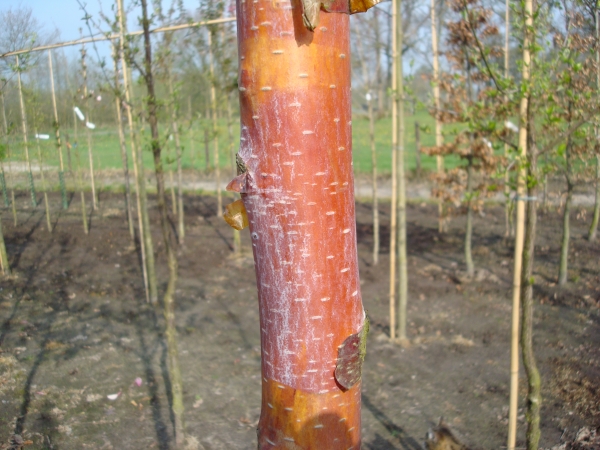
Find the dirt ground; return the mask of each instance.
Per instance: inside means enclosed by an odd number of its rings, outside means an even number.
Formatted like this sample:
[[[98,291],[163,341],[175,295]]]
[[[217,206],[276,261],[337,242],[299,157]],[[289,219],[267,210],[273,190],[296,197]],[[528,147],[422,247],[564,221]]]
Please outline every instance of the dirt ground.
[[[43,207],[31,208],[27,192],[17,195],[19,224],[15,227],[9,210],[2,210],[2,224],[15,277],[0,279],[0,448],[7,448],[12,434],[21,434],[31,449],[171,449],[173,444],[162,314],[145,303],[138,255],[129,238],[121,194],[100,194],[100,209],[91,215],[91,232],[85,236],[80,222],[78,196],[73,197],[68,212],[53,208],[54,233],[46,231]],[[409,277],[409,348],[388,342],[388,281],[389,203],[382,206],[382,246],[379,265],[372,265],[371,205],[358,202],[357,217],[362,295],[372,323],[363,378],[363,450],[420,449],[427,429],[442,415],[467,445],[481,450],[505,447],[509,385],[509,345],[511,301],[512,243],[503,239],[503,209],[497,205],[475,220],[474,259],[479,270],[476,281],[464,282],[462,242],[464,219],[452,220],[448,234],[438,235],[435,204],[413,203],[408,208]],[[177,319],[184,386],[186,427],[197,449],[256,449],[256,426],[260,411],[260,359],[258,314],[253,260],[248,252],[241,260],[232,259],[232,231],[216,214],[216,198],[190,195],[185,198],[187,235],[180,252],[180,276],[177,292]],[[536,260],[535,346],[543,382],[542,447],[548,448],[573,435],[581,426],[600,427],[600,244],[583,240],[589,221],[578,207],[573,213],[569,285],[563,289],[555,285],[561,228],[557,210],[540,215]],[[157,226],[154,237],[162,290],[166,281],[165,257]],[[524,415],[519,415],[519,447],[524,443]],[[248,233],[243,233],[243,244],[249,253]],[[50,203],[59,206],[59,196],[52,194]]]

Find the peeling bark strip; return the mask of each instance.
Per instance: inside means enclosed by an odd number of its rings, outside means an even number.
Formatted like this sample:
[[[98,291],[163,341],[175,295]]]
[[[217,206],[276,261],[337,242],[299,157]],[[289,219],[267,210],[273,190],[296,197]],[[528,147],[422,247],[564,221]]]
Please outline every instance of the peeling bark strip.
[[[313,31],[319,25],[319,13],[321,9],[328,12],[334,12],[350,14],[365,12],[372,7],[384,0],[301,0],[303,9],[302,17],[304,25],[308,30]]]
[[[349,18],[346,14],[321,14],[321,25],[312,33],[304,26],[300,1],[239,0],[237,4],[239,56],[239,83],[241,114],[241,143],[238,155],[239,174],[227,188],[241,193],[248,215],[256,269],[260,315],[262,358],[262,411],[258,429],[258,449],[360,449],[360,381],[346,390],[336,382],[335,373],[339,349],[349,337],[363,330],[365,318],[361,300],[357,257],[351,143],[351,114]]]

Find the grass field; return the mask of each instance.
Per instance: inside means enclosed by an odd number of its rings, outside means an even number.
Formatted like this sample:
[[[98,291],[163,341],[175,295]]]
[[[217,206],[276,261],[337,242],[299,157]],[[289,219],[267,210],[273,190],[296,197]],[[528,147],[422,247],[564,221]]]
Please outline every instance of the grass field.
[[[95,169],[117,169],[122,167],[119,145],[117,127],[99,127],[91,132]],[[185,129],[182,134],[182,144],[184,148],[183,167],[188,169],[193,167],[198,170],[206,170],[205,145],[205,129],[212,129],[211,122],[202,120],[195,123],[192,129]],[[415,146],[415,121],[419,122],[421,129],[421,146],[430,146],[434,144],[434,121],[426,110],[406,117],[405,163],[408,170],[412,171],[416,169]],[[353,123],[354,168],[357,173],[367,173],[371,171],[371,161],[369,135],[369,124],[367,118],[355,117]],[[376,147],[378,171],[383,175],[391,173],[391,118],[386,117],[376,122]],[[67,141],[73,145],[70,151],[63,145],[64,162],[68,166],[69,157],[73,168],[77,167],[77,149],[79,153],[79,160],[85,169],[89,166],[85,129],[78,129],[78,140],[74,139],[75,134],[73,129],[61,129],[63,142]],[[226,170],[232,167],[226,120],[220,120],[218,136],[220,153],[220,166]],[[54,137],[47,140],[40,140],[44,165],[59,166]],[[10,145],[10,161],[25,161],[24,147],[21,138],[14,136]],[[144,149],[143,154],[144,164],[147,169],[153,169],[152,155],[149,150],[149,133],[147,129],[143,136]],[[165,131],[164,136],[167,144],[164,159],[167,166],[175,167],[174,154],[174,140],[167,140]],[[421,154],[421,162],[423,171],[435,170],[435,158]],[[32,164],[37,167],[37,143],[33,136],[29,136],[29,152],[32,158]],[[237,151],[239,139],[239,123],[236,117],[234,125],[234,151]],[[458,159],[446,158],[446,167],[453,167],[458,163]],[[209,144],[209,158],[212,166],[214,150],[212,140]],[[40,132],[50,134],[52,130],[44,130]]]

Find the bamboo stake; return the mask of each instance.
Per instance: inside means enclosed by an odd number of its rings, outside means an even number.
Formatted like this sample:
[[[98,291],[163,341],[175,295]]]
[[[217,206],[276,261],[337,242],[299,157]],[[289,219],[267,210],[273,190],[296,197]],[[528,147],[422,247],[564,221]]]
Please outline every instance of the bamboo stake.
[[[394,341],[396,338],[396,283],[397,229],[397,207],[398,185],[398,166],[397,162],[398,158],[398,109],[399,103],[397,98],[398,94],[398,77],[397,75],[400,57],[400,48],[398,50],[397,29],[398,0],[392,0],[392,93],[393,97],[392,106],[392,187],[391,210],[390,237],[390,284],[389,293],[390,321],[390,340]]]
[[[398,9],[396,15],[396,29],[395,40],[397,40],[396,48],[398,53],[396,61],[397,67],[396,73],[397,79],[397,88],[395,100],[397,103],[397,117],[398,123],[397,128],[398,136],[396,141],[398,146],[397,157],[398,197],[397,195],[398,221],[398,288],[398,338],[405,341],[407,337],[406,328],[407,304],[408,290],[407,267],[407,247],[406,224],[406,196],[404,154],[405,127],[404,118],[404,86],[402,56],[401,50],[403,46],[402,0],[397,0],[396,6]]]
[[[435,129],[436,147],[443,145],[444,140],[442,132],[442,123],[438,116],[440,109],[440,90],[439,67],[438,37],[435,4],[435,0],[431,0],[430,6],[431,22],[433,69],[433,92],[436,115],[435,120]],[[438,231],[441,233],[445,231],[444,212],[441,198],[438,202]],[[444,157],[438,154],[436,158],[437,168],[437,172],[440,177],[444,172]]]
[[[81,54],[81,58],[83,82],[83,92],[86,109],[86,133],[88,148],[89,169],[90,173],[90,179],[92,194],[92,209],[96,210],[98,206],[98,202],[95,185],[94,167],[92,145],[92,140],[91,131],[88,125],[91,121],[91,117],[90,96],[88,91],[87,76],[87,66],[85,61],[86,55],[85,46],[82,45]]]
[[[214,76],[214,58],[212,46],[212,33],[209,29],[208,34],[208,43],[210,64],[211,88],[211,103],[213,127],[214,151],[215,176],[216,180],[217,200],[217,215],[222,216],[222,200],[220,180],[219,146],[218,131],[218,126],[216,98],[216,89]]]
[[[64,165],[61,139],[58,115],[53,68],[52,55],[51,50],[48,50],[49,72],[50,70],[51,89],[54,117],[54,124],[57,150],[59,158],[60,169],[59,174],[59,181],[61,193],[62,204],[63,210],[68,208],[67,196],[64,175]]]
[[[527,92],[521,97],[519,115],[520,120],[519,127],[519,153],[517,183],[517,214],[515,240],[513,280],[512,316],[511,337],[510,392],[509,407],[508,450],[514,450],[516,443],[518,402],[519,354],[519,340],[520,302],[522,275],[522,263],[524,240],[526,175],[528,108],[528,99],[530,72],[531,57],[529,48],[531,44],[530,31],[533,25],[532,6],[532,0],[525,0],[525,27],[523,49],[522,83],[527,87]]]
[[[29,185],[31,197],[32,205],[34,208],[37,207],[37,202],[34,183],[29,152],[27,133],[27,126],[25,106],[24,104],[22,88],[21,74],[19,62],[19,58],[17,55],[16,59],[16,63],[18,79],[18,87],[21,112],[22,126],[24,147],[25,151],[26,161],[28,167],[29,181]]]

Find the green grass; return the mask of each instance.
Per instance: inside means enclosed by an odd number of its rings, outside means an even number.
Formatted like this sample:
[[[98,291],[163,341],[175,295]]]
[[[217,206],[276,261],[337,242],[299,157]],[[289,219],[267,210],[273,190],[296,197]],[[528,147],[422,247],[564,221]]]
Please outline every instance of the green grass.
[[[405,115],[405,166],[408,171],[415,171],[416,165],[415,121],[419,123],[421,147],[435,146],[435,121],[427,111],[421,110],[414,115]],[[369,122],[367,118],[353,118],[353,150],[354,170],[358,173],[366,173],[371,171],[371,160],[369,130]],[[391,144],[392,122],[391,117],[384,117],[375,123],[375,138],[378,173],[383,174],[391,174]],[[436,157],[421,154],[421,168],[425,171],[436,171]],[[445,157],[445,167],[455,167],[459,161],[458,157]]]
[[[122,167],[117,127],[99,127],[92,131],[92,146],[95,169],[118,169]],[[408,170],[414,171],[416,167],[415,148],[415,121],[419,122],[421,129],[421,146],[431,146],[435,143],[433,118],[425,111],[421,110],[414,115],[406,115],[405,165]],[[200,170],[206,169],[204,129],[212,129],[210,122],[205,120],[195,123],[192,130],[184,130],[181,137],[184,150],[182,162],[184,169],[194,168]],[[355,117],[353,121],[353,148],[354,168],[357,173],[369,173],[371,169],[371,160],[369,136],[369,123],[367,119]],[[375,134],[378,170],[380,174],[389,174],[391,170],[391,118],[385,117],[376,122],[376,130]],[[73,129],[61,129],[64,144],[67,139],[73,145],[76,141],[78,145],[70,150],[72,167],[77,168],[76,148],[79,152],[79,159],[84,168],[88,168],[87,140],[85,130],[80,127],[78,131],[78,138],[75,142]],[[229,150],[229,143],[226,120],[219,120],[219,129],[218,133],[220,166],[225,170],[232,168]],[[54,137],[40,142],[45,165],[59,166]],[[10,161],[25,161],[24,147],[21,139],[14,136],[10,145],[11,150]],[[166,130],[162,135],[167,145],[163,154],[167,168],[175,168],[174,151],[174,142],[166,139]],[[152,155],[149,148],[149,133],[146,129],[142,139],[144,165],[148,170],[153,168]],[[434,171],[436,166],[435,158],[421,154],[421,162],[423,171]],[[29,150],[33,166],[37,165],[37,142],[29,140]],[[236,117],[234,124],[234,151],[237,151],[239,140],[239,123]],[[458,163],[458,158],[446,157],[446,167],[455,167]],[[63,157],[67,170],[69,153],[63,144]],[[210,161],[213,165],[213,142],[209,143]],[[48,129],[42,132],[50,133]]]

